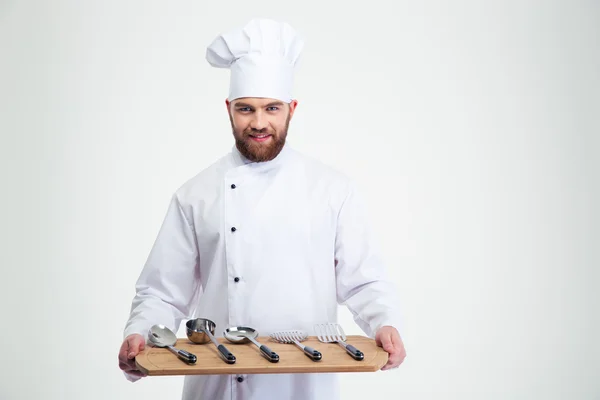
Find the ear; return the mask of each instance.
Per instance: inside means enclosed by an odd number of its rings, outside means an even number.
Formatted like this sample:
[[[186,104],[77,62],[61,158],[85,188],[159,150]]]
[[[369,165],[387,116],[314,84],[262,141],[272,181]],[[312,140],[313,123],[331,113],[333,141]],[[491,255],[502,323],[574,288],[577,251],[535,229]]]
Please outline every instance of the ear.
[[[298,101],[294,99],[289,103],[290,111],[290,119],[291,119],[293,115],[298,104]]]
[[[225,103],[228,110],[229,110],[230,104],[229,100],[227,99],[225,99]]]

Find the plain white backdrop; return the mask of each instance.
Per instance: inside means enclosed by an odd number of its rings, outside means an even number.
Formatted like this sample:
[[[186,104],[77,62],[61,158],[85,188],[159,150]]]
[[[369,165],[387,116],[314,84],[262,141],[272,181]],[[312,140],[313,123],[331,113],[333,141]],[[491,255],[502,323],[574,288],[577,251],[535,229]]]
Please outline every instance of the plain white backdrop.
[[[172,1],[30,1],[0,0],[1,265],[1,338],[0,399],[179,399],[182,381],[179,377],[147,378],[134,384],[125,380],[116,362],[136,280],[150,249],[174,189],[232,148],[233,140],[224,103],[228,88],[228,71],[211,68],[204,59],[206,46],[220,33],[258,16],[287,20],[305,37],[306,45],[296,79],[297,112],[290,127],[289,142],[299,150],[318,157],[355,178],[366,195],[372,219],[391,274],[400,291],[405,321],[403,333],[408,355],[400,369],[383,373],[343,374],[343,398],[451,399],[600,399],[600,314],[599,147],[600,121],[600,6],[595,1],[368,1]],[[342,321],[347,333],[362,334],[342,308]]]

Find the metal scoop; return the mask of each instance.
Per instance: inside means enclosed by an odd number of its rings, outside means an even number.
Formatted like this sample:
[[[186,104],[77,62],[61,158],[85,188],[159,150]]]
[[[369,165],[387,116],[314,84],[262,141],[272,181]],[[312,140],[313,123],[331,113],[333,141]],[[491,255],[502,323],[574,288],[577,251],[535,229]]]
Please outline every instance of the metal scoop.
[[[327,324],[319,324],[315,325],[315,329],[317,332],[317,336],[320,341],[326,343],[337,343],[345,349],[349,355],[351,355],[355,359],[360,361],[364,359],[364,354],[359,350],[355,347],[349,344],[345,343],[346,336],[342,328],[339,324],[334,324],[331,323]]]
[[[271,338],[280,343],[294,344],[304,351],[305,354],[314,361],[320,361],[322,358],[322,354],[318,351],[308,346],[304,346],[299,342],[306,340],[308,336],[305,332],[299,331],[293,330],[295,331],[285,331],[275,332],[270,335]]]
[[[150,328],[148,336],[150,341],[151,342],[158,347],[167,348],[181,359],[187,363],[194,364],[197,360],[197,356],[184,350],[180,350],[174,347],[177,341],[176,335],[169,329],[165,326],[161,324],[155,325]]]
[[[274,363],[279,361],[279,355],[273,351],[265,345],[261,344],[254,339],[258,336],[258,332],[252,328],[246,327],[229,327],[224,332],[224,337],[229,341],[236,344],[243,343],[251,342],[255,344],[259,348],[261,352],[269,361]]]

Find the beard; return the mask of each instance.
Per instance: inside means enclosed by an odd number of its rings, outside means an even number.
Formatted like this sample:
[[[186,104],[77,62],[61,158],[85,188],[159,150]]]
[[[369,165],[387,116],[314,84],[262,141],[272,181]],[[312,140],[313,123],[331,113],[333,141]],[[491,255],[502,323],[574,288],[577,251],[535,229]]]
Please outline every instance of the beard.
[[[251,128],[246,129],[242,132],[237,132],[230,117],[234,137],[237,148],[244,157],[253,162],[263,162],[272,160],[278,156],[285,144],[290,120],[290,116],[288,114],[284,128],[281,132],[267,128],[259,131]],[[268,134],[272,136],[264,142],[258,142],[251,138],[250,135],[263,135]]]

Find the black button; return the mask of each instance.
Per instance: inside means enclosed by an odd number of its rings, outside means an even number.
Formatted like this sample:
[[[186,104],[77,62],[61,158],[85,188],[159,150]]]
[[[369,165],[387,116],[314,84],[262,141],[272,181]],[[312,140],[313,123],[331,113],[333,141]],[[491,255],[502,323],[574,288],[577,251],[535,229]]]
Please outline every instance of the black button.
[[[239,277],[235,277],[234,280],[235,282],[239,282],[240,278]]]
[[[243,382],[244,378],[240,376],[237,378],[238,383],[239,382]]]
[[[231,230],[233,232],[235,232],[237,229],[234,227],[232,227]]]
[[[235,183],[234,185],[233,183],[231,186],[232,189],[235,189],[236,187]]]

